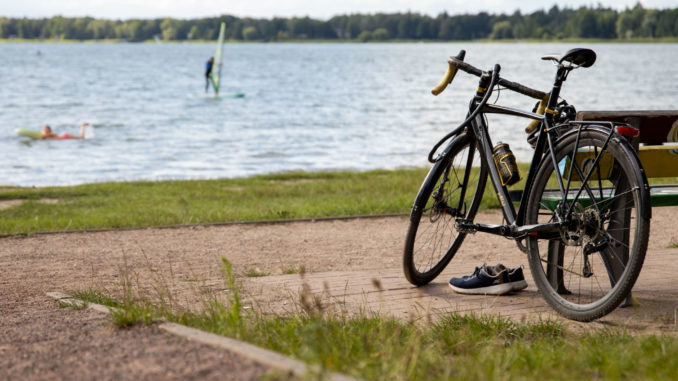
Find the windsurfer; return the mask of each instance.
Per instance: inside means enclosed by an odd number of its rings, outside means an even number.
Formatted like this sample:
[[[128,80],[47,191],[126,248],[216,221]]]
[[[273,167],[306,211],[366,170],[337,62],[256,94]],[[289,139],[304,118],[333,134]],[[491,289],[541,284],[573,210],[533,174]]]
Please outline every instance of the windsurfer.
[[[213,67],[214,61],[214,57],[210,57],[208,61],[206,62],[205,67],[205,76],[206,82],[205,89],[205,93],[208,93],[208,91],[210,83],[211,75]]]

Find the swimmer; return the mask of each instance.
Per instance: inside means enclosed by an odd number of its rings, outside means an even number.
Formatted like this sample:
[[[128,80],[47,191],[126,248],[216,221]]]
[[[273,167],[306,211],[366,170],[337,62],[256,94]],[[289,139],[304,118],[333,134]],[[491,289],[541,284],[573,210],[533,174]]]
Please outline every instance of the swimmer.
[[[72,135],[65,132],[60,134],[54,133],[49,125],[45,125],[41,133],[41,139],[55,139],[59,140],[72,139],[84,139],[85,135],[85,129],[90,123],[82,123],[80,133],[78,136]]]

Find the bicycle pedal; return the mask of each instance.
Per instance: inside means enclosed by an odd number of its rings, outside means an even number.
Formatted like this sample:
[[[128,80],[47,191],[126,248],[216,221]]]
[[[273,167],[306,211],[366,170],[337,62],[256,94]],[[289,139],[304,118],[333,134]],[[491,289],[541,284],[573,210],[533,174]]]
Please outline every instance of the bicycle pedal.
[[[455,221],[455,229],[461,233],[468,234],[475,234],[477,231],[477,226],[471,222],[472,221],[459,219]]]

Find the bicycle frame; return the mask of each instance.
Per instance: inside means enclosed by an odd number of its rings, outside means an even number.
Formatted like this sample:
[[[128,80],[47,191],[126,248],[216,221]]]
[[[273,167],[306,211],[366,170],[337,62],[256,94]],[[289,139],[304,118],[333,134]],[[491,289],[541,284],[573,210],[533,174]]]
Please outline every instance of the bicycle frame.
[[[508,189],[502,184],[498,170],[494,164],[492,154],[492,143],[484,114],[501,114],[522,117],[540,121],[540,130],[526,180],[526,187],[534,181],[539,164],[547,153],[553,161],[561,194],[564,198],[568,191],[562,180],[560,170],[557,165],[554,148],[556,138],[553,133],[553,116],[562,83],[567,77],[568,69],[560,67],[557,73],[554,85],[546,107],[547,111],[546,116],[513,108],[485,103],[488,98],[486,92],[491,92],[495,77],[488,85],[490,75],[481,76],[478,92],[470,105],[469,114],[478,113],[468,124],[473,135],[472,140],[476,141],[480,154],[481,159],[488,170],[490,179],[502,208],[503,216],[508,224],[502,225],[495,225],[460,221],[458,225],[460,229],[472,232],[478,231],[518,239],[528,236],[534,236],[541,239],[551,239],[559,236],[562,221],[544,224],[532,225],[523,225],[529,194],[523,190],[517,214],[511,200]],[[597,157],[591,170],[586,176],[590,176],[600,157]],[[468,181],[469,172],[467,167],[464,182]],[[610,129],[610,138],[614,130]],[[575,201],[580,195],[576,194]],[[460,202],[464,199],[462,194]]]
[[[489,113],[500,113],[527,117],[544,120],[543,116],[498,106],[486,105],[484,110],[469,124],[473,133],[473,138],[477,143],[481,159],[488,170],[488,174],[502,208],[503,215],[507,223],[506,225],[475,224],[463,222],[459,222],[460,229],[476,232],[478,231],[515,238],[521,238],[528,235],[535,235],[540,238],[554,238],[559,236],[561,223],[557,223],[523,226],[521,222],[525,215],[528,193],[523,192],[517,214],[513,205],[507,188],[501,184],[500,176],[492,158],[492,144],[484,114]],[[547,128],[546,133],[540,133],[525,184],[530,184],[534,179],[538,165],[542,158],[548,140],[552,140]],[[553,144],[549,144],[549,150],[552,150]],[[468,174],[465,174],[465,181],[468,181]]]

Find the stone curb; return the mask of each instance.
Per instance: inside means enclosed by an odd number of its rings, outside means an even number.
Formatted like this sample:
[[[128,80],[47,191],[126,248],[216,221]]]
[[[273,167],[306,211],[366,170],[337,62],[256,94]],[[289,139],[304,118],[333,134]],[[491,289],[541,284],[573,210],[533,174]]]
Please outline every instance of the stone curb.
[[[224,349],[255,361],[259,363],[288,373],[303,378],[310,374],[320,374],[320,369],[316,366],[310,366],[303,362],[286,356],[279,353],[244,342],[210,333],[175,323],[162,322],[158,325],[159,329],[188,340]],[[116,308],[83,301],[61,292],[46,292],[48,296],[62,303],[79,306],[86,302],[86,308],[103,313],[109,313]],[[358,379],[338,373],[332,372],[324,375],[324,379],[335,381],[358,381]]]

